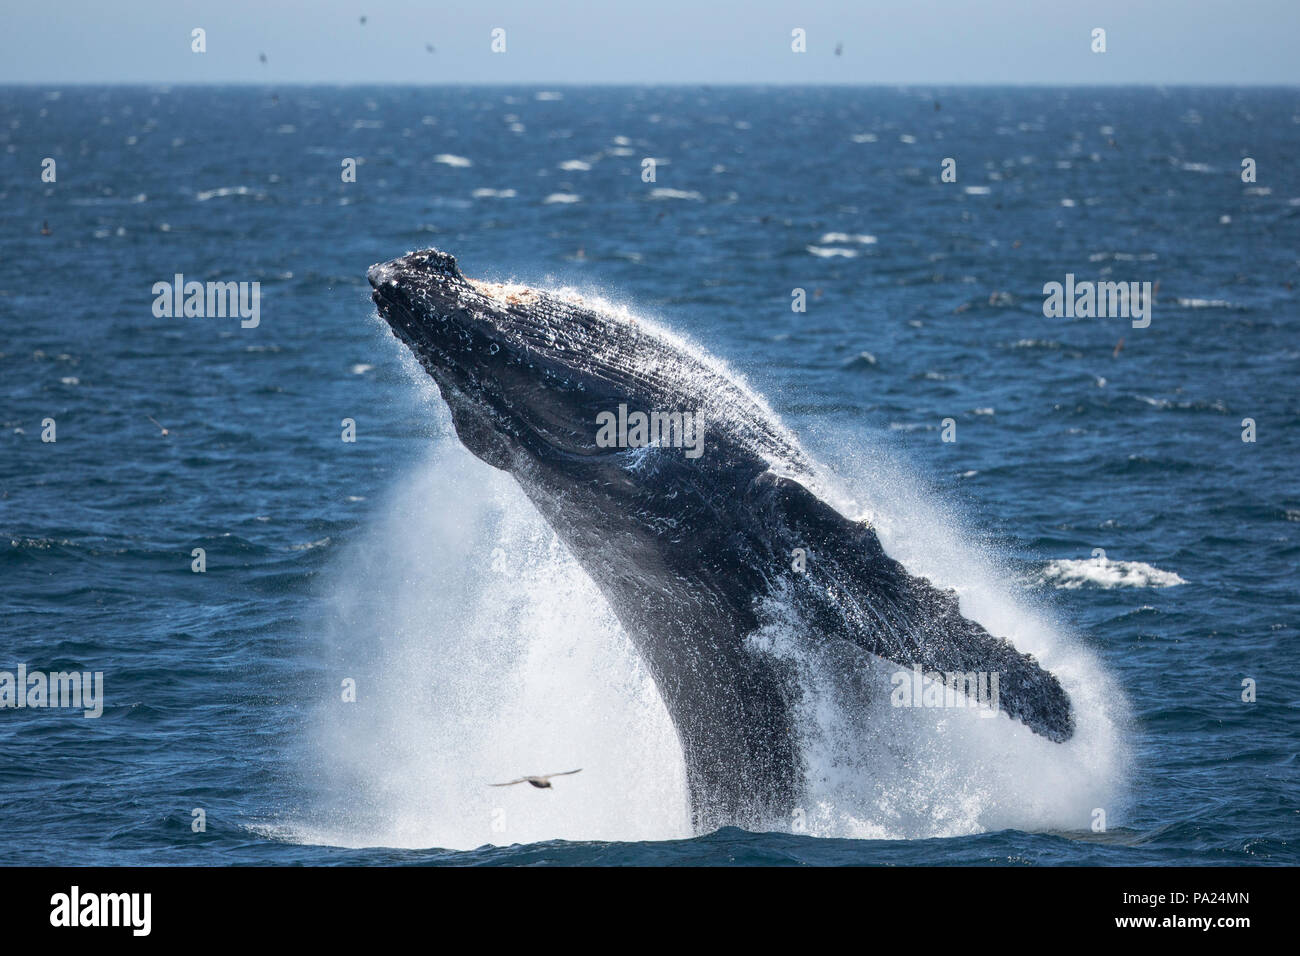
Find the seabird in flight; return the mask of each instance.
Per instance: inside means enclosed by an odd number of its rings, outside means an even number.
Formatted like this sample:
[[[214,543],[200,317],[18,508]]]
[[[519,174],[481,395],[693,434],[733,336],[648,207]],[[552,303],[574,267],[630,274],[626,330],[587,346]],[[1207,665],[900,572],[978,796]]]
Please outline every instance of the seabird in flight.
[[[505,783],[491,784],[491,786],[497,787],[510,786],[526,782],[537,788],[549,789],[553,787],[550,781],[551,777],[575,774],[579,772],[582,768],[576,770],[546,775],[532,776],[526,776]]]

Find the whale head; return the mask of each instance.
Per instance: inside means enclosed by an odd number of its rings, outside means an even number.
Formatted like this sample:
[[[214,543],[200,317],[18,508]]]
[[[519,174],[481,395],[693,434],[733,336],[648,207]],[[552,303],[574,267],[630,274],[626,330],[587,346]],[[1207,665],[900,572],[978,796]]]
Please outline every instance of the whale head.
[[[633,482],[647,451],[673,447],[700,468],[709,468],[705,430],[728,434],[727,446],[798,459],[794,445],[776,432],[750,395],[709,365],[674,348],[658,332],[627,316],[590,306],[579,297],[466,278],[449,253],[427,248],[369,268],[368,277],[379,313],[435,381],[450,408],[459,439],[472,453],[493,465],[516,474],[541,468],[562,468],[570,481],[581,475],[607,481],[612,471]],[[645,416],[645,430],[638,433],[638,413]]]

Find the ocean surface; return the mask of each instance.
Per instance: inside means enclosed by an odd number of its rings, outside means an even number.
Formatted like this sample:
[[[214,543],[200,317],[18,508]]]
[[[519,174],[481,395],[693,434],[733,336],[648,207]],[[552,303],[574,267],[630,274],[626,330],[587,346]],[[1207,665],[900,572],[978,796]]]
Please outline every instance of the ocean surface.
[[[1300,97],[1295,90],[1229,89],[4,87],[0,102],[0,670],[103,672],[103,711],[0,707],[0,864],[1276,864],[1300,862],[1297,564],[1300,552]],[[873,519],[890,554],[961,595],[962,609],[1057,672],[1078,709],[1079,733],[1064,746],[965,712],[900,723],[886,701],[864,722],[806,714],[807,801],[784,833],[690,833],[680,749],[656,691],[602,598],[511,481],[461,449],[436,391],[375,314],[364,275],[368,265],[428,245],[454,253],[466,275],[574,290],[672,330],[720,359],[766,401],[843,491],[840,509]],[[1119,317],[1045,318],[1043,285],[1075,279],[1153,283],[1150,327]],[[155,316],[153,284],[185,280],[260,282],[260,318]],[[580,766],[548,791],[487,784]]]

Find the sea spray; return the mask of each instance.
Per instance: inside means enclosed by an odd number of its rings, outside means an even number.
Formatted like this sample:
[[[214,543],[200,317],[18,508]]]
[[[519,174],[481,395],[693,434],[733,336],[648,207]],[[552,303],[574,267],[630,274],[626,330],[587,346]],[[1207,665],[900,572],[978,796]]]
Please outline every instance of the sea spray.
[[[482,464],[448,438],[401,483],[382,511],[382,519],[343,561],[336,580],[328,665],[330,676],[356,678],[357,702],[328,701],[321,708],[313,773],[330,779],[330,804],[297,830],[299,840],[343,845],[466,848],[548,840],[643,840],[690,835],[683,760],[674,729],[647,672],[598,591],[509,477]],[[490,788],[490,782],[581,766],[585,771],[548,791]]]
[[[1126,698],[1096,658],[1046,613],[1006,587],[1010,577],[995,556],[978,546],[958,515],[921,488],[916,475],[859,435],[821,430],[807,442],[818,465],[822,494],[846,516],[870,520],[885,549],[910,571],[956,593],[963,614],[1037,659],[1063,682],[1078,721],[1075,736],[1064,744],[1052,743],[1004,715],[985,721],[978,709],[897,708],[890,705],[891,678],[897,666],[864,655],[846,688],[842,648],[834,661],[826,662],[827,650],[809,651],[780,614],[768,614],[768,627],[775,648],[801,661],[808,691],[800,710],[808,773],[808,831],[819,835],[916,838],[959,835],[1001,829],[1088,831],[1099,807],[1112,825],[1122,817],[1129,757],[1125,736],[1129,716]]]
[[[338,568],[328,668],[358,680],[358,702],[322,704],[315,775],[328,781],[322,808],[294,827],[295,839],[336,844],[458,848],[553,839],[663,839],[689,835],[689,812],[679,743],[650,677],[598,591],[509,477],[480,462],[457,444],[429,379],[404,357],[433,420],[440,422],[434,453],[400,482],[367,537]],[[849,646],[818,644],[777,593],[764,602],[752,649],[785,658],[796,677],[806,792],[790,828],[810,835],[909,839],[959,835],[1001,828],[1086,830],[1097,806],[1114,822],[1127,760],[1122,740],[1126,702],[1092,655],[1007,590],[996,563],[971,544],[959,521],[917,491],[915,476],[870,449],[860,435],[819,436],[815,447],[825,463],[804,479],[844,514],[871,520],[888,552],[916,573],[957,591],[963,613],[1037,657],[1062,680],[1074,704],[1079,728],[1067,745],[1051,743],[1003,716],[983,721],[978,712],[890,707],[890,665]],[[587,768],[553,793],[491,791],[487,782],[572,766]],[[644,322],[646,329],[683,340]]]

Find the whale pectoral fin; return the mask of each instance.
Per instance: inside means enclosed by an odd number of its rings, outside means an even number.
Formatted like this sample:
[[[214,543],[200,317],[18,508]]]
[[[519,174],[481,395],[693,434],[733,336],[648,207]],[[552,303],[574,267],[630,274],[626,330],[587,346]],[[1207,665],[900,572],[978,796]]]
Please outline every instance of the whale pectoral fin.
[[[788,555],[795,547],[808,550],[806,570],[797,576],[813,612],[826,631],[849,640],[870,653],[907,667],[950,675],[986,674],[988,685],[997,674],[997,702],[1000,709],[1046,738],[1062,743],[1074,734],[1074,719],[1069,699],[1056,677],[1041,667],[1031,655],[1021,653],[1009,641],[992,635],[979,624],[962,615],[955,596],[908,572],[899,562],[886,555],[874,531],[864,522],[850,521],[795,480],[767,472],[754,479],[748,492],[755,506],[765,510],[774,524],[783,527],[788,549],[773,556],[790,568]]]
[[[988,675],[984,678],[989,685],[996,674],[997,689],[994,695],[999,708],[1040,735],[1059,743],[1069,739],[1074,733],[1074,719],[1069,698],[1055,676],[1040,665],[1033,656],[1019,651],[1007,640],[991,634],[979,624],[962,615],[956,597],[951,593],[934,587],[927,579],[907,576],[907,584],[899,591],[898,606],[913,608],[917,642],[896,656],[881,655],[927,672],[939,672],[946,675]]]

